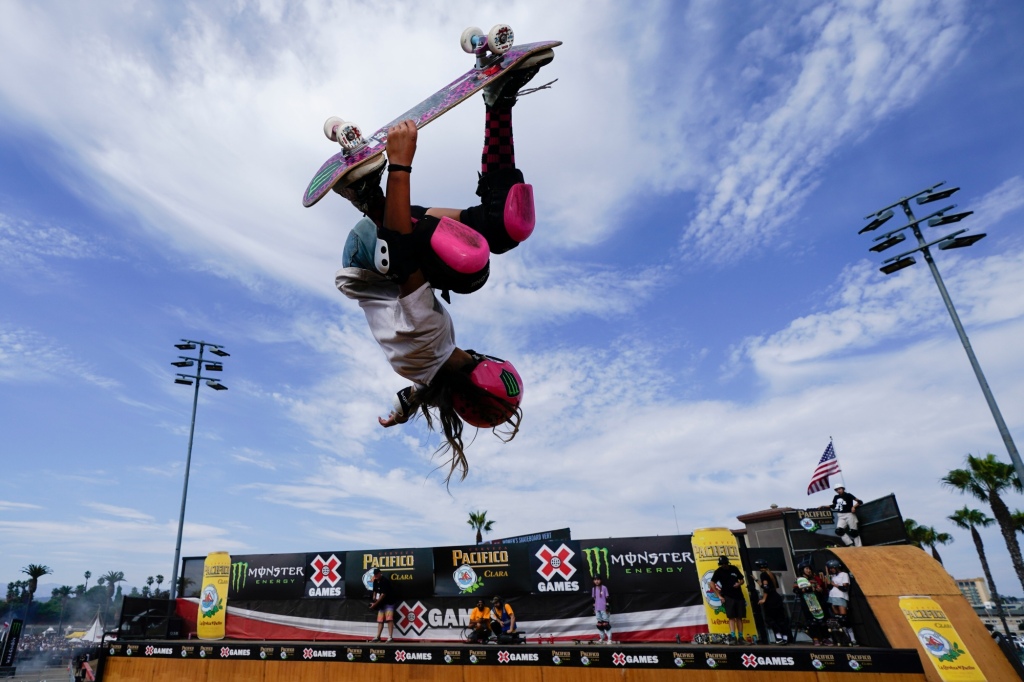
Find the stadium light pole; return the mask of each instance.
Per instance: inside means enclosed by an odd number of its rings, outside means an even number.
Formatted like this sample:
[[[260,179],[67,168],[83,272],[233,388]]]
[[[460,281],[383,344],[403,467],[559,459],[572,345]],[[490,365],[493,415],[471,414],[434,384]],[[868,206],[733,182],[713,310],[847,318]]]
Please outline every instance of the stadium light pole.
[[[917,241],[917,247],[884,260],[880,271],[888,275],[913,265],[916,261],[911,254],[921,253],[931,272],[962,343],[1016,472],[1020,481],[1024,484],[1024,464],[1004,420],[932,256],[930,247],[937,244],[940,251],[968,247],[985,237],[985,233],[966,235],[967,229],[961,229],[929,242],[925,239],[921,230],[921,224],[925,223],[930,227],[938,227],[960,222],[974,211],[952,213],[957,204],[952,204],[919,219],[914,216],[910,206],[913,199],[919,206],[943,200],[958,191],[960,187],[944,188],[945,182],[940,182],[881,209],[864,218],[872,221],[859,230],[860,234],[875,230],[894,216],[893,208],[901,207],[908,220],[908,224],[874,238],[875,245],[869,249],[879,253],[906,240],[905,231],[911,231]]]
[[[204,368],[209,372],[223,372],[223,363],[218,360],[203,360],[204,353],[208,347],[211,354],[222,358],[230,356],[220,345],[207,342],[182,339],[175,347],[182,351],[195,351],[198,347],[198,357],[179,356],[178,360],[170,364],[181,369],[195,366],[195,374],[176,373],[175,384],[195,385],[182,494],[170,588],[170,602],[177,598],[178,586],[178,572],[188,487],[200,382],[205,378],[207,386],[217,391],[228,390],[218,379],[205,377],[201,374]]]

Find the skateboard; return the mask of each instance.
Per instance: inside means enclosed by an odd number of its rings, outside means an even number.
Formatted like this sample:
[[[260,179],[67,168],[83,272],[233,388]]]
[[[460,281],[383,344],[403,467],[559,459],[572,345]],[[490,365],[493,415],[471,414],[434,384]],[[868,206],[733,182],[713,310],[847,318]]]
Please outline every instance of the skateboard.
[[[814,593],[803,593],[803,599],[812,617],[816,620],[822,620],[824,616],[823,610],[817,597]]]
[[[336,117],[328,118],[324,125],[324,134],[331,140],[341,145],[341,150],[329,158],[320,168],[309,184],[303,196],[303,206],[309,207],[315,204],[353,169],[378,157],[384,153],[388,129],[400,121],[412,119],[418,130],[481,90],[487,85],[504,76],[518,64],[535,54],[561,45],[561,41],[546,41],[513,46],[514,34],[509,26],[499,23],[486,34],[476,27],[466,28],[460,40],[463,50],[476,56],[475,66],[429,97],[380,128],[368,137],[364,137],[359,126]]]

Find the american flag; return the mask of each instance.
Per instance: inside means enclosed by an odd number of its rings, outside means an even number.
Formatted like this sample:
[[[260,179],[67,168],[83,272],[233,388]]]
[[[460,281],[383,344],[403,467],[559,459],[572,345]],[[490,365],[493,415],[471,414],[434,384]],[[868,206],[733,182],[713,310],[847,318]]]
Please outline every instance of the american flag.
[[[840,467],[833,448],[833,443],[830,442],[819,461],[813,475],[807,490],[808,495],[821,491],[829,489],[829,476],[840,472]]]

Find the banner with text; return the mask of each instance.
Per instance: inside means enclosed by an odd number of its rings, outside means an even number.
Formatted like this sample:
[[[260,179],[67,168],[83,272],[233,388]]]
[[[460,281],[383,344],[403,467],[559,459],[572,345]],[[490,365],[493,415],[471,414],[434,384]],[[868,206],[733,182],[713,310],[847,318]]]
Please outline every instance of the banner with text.
[[[691,535],[600,539],[602,540],[581,540],[580,544],[588,577],[586,587],[589,591],[593,577],[601,577],[612,593],[653,592],[698,592],[700,588],[693,553]]]
[[[372,586],[372,574],[374,568],[380,568],[383,574],[390,578],[396,595],[402,598],[432,595],[434,588],[433,561],[433,549],[425,548],[409,549],[370,550],[346,552],[344,562],[345,591],[348,597],[363,598],[369,597]]]
[[[525,545],[471,545],[464,546],[437,548],[433,550],[434,572],[434,594],[438,596],[469,596],[490,597],[496,595],[514,595],[531,591],[529,554]]]

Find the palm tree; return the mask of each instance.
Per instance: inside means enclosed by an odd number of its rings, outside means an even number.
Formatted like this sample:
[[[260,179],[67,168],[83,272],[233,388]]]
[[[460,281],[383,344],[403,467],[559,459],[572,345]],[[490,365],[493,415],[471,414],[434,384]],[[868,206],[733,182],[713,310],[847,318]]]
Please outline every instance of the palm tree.
[[[27,601],[30,606],[38,586],[38,579],[48,574],[52,574],[52,570],[47,566],[43,565],[31,564],[22,569],[22,573],[29,576],[27,591]]]
[[[933,527],[927,527],[923,544],[929,547],[934,558],[941,564],[943,563],[941,558],[936,548],[936,544],[946,545],[953,542],[953,537],[948,533],[936,531]]]
[[[1007,637],[1011,636],[1002,607],[1001,599],[994,583],[982,540],[977,528],[991,526],[994,520],[979,510],[969,508],[965,505],[964,507],[955,511],[955,513],[947,518],[960,528],[970,531],[978,554],[989,589],[996,606],[997,614],[1003,624]]]
[[[176,591],[176,598],[183,597],[188,589],[190,587],[195,584],[194,580],[183,575],[178,576],[178,583]]]
[[[84,585],[85,587],[85,591],[88,591],[88,582],[92,575],[91,571],[86,570],[84,573],[85,581]]]
[[[476,544],[482,544],[482,532],[490,532],[495,522],[486,518],[487,510],[483,511],[469,512],[469,517],[467,524],[476,530]]]
[[[158,574],[154,577],[156,578],[156,583],[157,587],[155,592],[155,596],[159,597],[161,593],[161,586],[165,579],[164,575]]]
[[[112,600],[115,592],[116,583],[125,581],[124,573],[120,571],[109,571],[98,580],[103,580],[107,591],[107,599],[108,601]]]
[[[967,493],[981,501],[988,503],[1009,551],[1011,561],[1020,583],[1024,588],[1024,562],[1018,542],[1011,512],[1002,498],[1002,494],[1011,489],[1017,492],[1024,492],[1024,486],[1016,474],[1012,464],[1000,462],[994,454],[988,453],[984,458],[968,454],[966,458],[967,468],[953,470],[941,479],[944,485],[963,494]]]

